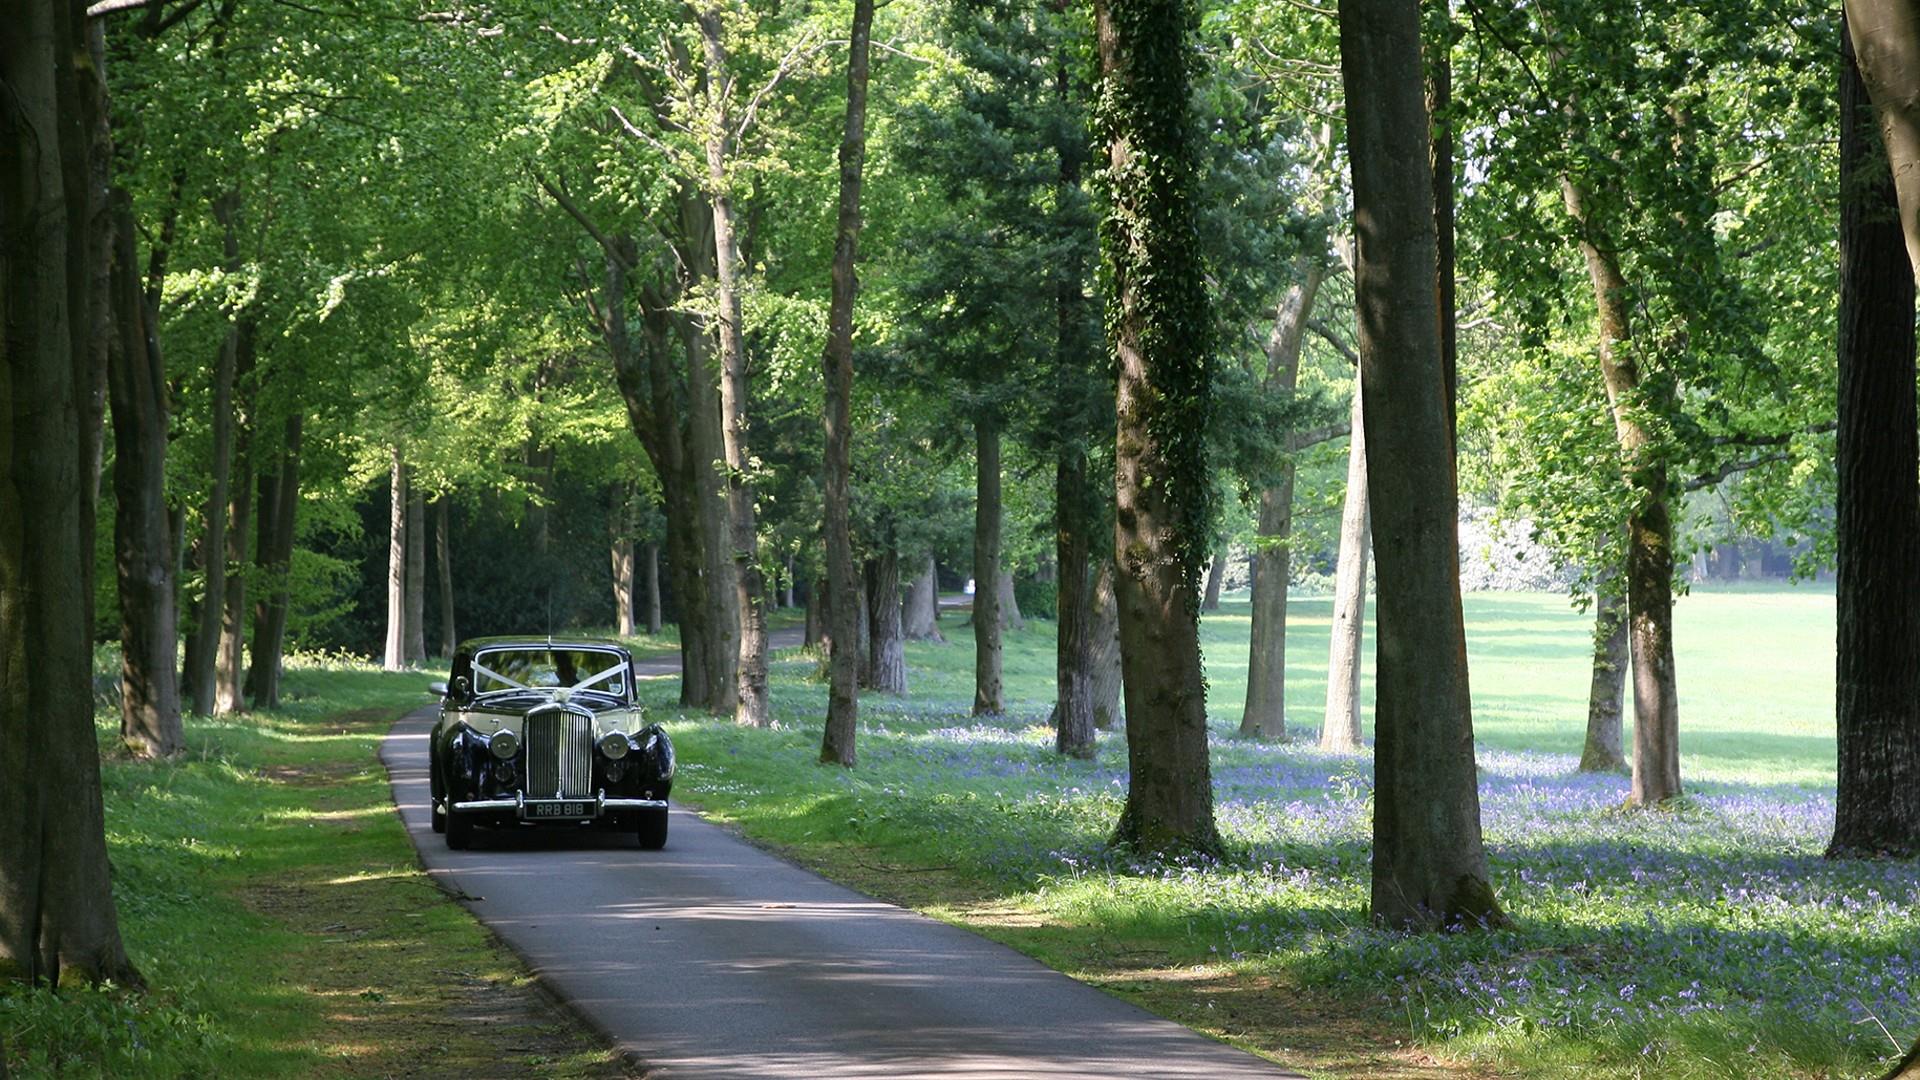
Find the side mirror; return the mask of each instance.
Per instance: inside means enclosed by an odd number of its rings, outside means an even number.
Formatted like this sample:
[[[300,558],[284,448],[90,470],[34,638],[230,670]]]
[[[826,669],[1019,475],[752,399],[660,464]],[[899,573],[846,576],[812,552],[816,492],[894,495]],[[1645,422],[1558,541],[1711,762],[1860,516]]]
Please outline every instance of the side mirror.
[[[449,689],[448,684],[443,681],[434,681],[429,684],[428,689],[430,693],[439,696],[444,697],[448,695]]]

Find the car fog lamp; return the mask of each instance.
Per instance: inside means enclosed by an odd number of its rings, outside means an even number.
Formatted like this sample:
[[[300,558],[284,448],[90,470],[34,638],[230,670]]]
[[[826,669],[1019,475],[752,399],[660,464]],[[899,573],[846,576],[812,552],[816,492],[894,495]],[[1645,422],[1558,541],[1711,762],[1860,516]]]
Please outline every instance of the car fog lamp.
[[[624,762],[610,763],[606,768],[606,778],[609,783],[618,783],[625,777],[626,767]]]
[[[611,760],[618,760],[626,756],[631,748],[626,736],[619,732],[612,732],[603,737],[599,745],[602,755]]]
[[[494,756],[503,760],[513,757],[518,747],[518,739],[511,730],[502,730],[495,733],[489,741],[490,748]]]

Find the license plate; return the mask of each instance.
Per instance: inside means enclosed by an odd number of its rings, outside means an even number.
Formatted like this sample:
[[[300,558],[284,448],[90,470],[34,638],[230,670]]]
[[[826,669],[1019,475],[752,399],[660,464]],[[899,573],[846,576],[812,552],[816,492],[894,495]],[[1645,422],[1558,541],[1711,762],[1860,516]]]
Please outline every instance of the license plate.
[[[589,816],[589,803],[583,802],[542,802],[528,804],[529,816],[535,818],[573,818]]]

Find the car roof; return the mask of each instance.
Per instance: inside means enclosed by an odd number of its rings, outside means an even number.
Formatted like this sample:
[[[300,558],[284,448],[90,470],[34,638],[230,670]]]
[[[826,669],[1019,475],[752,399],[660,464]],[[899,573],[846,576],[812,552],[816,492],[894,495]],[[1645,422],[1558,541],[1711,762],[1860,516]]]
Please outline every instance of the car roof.
[[[628,651],[625,645],[612,639],[568,635],[564,636],[499,635],[469,639],[461,643],[456,651],[471,654],[483,649],[509,648],[546,649],[582,649],[615,651],[623,653]]]

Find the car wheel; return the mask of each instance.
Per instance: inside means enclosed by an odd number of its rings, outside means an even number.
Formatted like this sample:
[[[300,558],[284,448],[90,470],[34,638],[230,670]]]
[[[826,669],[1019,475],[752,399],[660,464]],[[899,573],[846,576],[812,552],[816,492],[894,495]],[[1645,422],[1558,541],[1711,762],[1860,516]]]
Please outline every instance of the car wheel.
[[[666,808],[641,810],[637,832],[639,845],[642,850],[661,850],[667,842],[669,818]]]
[[[464,850],[470,847],[474,828],[471,816],[466,814],[454,814],[449,811],[445,816],[445,840],[448,848],[452,850]]]
[[[447,813],[440,800],[435,799],[432,804],[430,811],[430,819],[432,831],[437,834],[444,834],[447,830]]]

